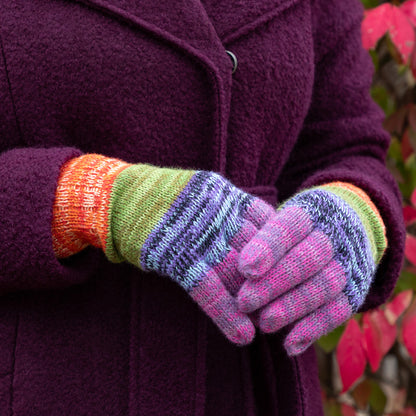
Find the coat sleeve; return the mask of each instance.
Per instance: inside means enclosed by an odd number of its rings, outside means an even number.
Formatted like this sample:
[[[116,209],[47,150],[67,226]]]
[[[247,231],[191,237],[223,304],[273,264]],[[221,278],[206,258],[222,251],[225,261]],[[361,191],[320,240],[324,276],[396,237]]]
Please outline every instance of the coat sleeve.
[[[60,168],[66,160],[81,154],[79,150],[71,148],[16,148],[0,153],[0,294],[16,290],[62,288],[82,282],[88,278],[98,263],[99,253],[92,249],[88,249],[66,261],[58,261],[53,253],[51,232],[52,210]]]
[[[387,229],[388,247],[379,266],[372,286],[360,311],[364,311],[384,303],[391,294],[398,278],[403,259],[405,232],[401,206],[401,195],[395,182],[385,165],[385,159],[391,138],[382,126],[384,114],[371,97],[370,90],[374,68],[370,55],[361,45],[361,22],[363,15],[363,8],[359,0],[316,0],[312,9],[313,13],[315,61],[314,88],[310,106],[296,144],[276,184],[283,199],[290,197],[293,193],[313,186],[339,180],[350,182],[363,189],[368,194],[379,210]]]
[[[0,36],[0,240],[0,295],[9,292],[21,290],[62,288],[85,281],[97,267],[100,254],[99,250],[88,250],[64,262],[58,261],[53,253],[51,222],[55,193],[61,166],[69,159],[80,155],[81,151],[74,148],[55,147],[42,148],[42,139],[38,139],[39,147],[27,147],[22,130],[16,116],[16,110],[2,46],[2,37]],[[33,138],[35,143],[37,138]]]

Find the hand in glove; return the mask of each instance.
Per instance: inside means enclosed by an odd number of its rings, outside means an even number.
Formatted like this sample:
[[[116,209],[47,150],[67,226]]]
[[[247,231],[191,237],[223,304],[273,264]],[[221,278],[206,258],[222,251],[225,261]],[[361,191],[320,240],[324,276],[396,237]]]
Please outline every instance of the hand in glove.
[[[289,199],[265,225],[241,251],[239,261],[239,269],[247,279],[238,292],[238,304],[241,311],[248,313],[257,311],[258,325],[263,332],[273,332],[290,323],[296,322],[283,343],[289,355],[296,355],[302,352],[320,337],[343,323],[356,312],[363,303],[368,292],[376,270],[387,244],[383,222],[375,206],[362,190],[348,183],[337,182],[304,191]]]
[[[108,259],[113,262],[127,261],[146,271],[153,271],[171,278],[185,290],[213,320],[229,340],[242,346],[252,341],[256,330],[246,314],[238,310],[236,300],[232,295],[241,285],[242,277],[237,268],[237,257],[243,245],[253,237],[269,217],[277,215],[273,207],[237,188],[218,174],[211,172],[161,168],[144,164],[132,165],[92,153],[70,160],[61,170],[54,209],[53,233],[55,254],[59,257],[66,257],[79,251],[90,244],[103,249]]]

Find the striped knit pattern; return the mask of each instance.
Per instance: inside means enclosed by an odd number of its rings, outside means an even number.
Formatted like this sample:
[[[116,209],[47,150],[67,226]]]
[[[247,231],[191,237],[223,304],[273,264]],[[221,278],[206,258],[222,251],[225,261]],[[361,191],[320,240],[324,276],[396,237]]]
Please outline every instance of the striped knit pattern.
[[[367,237],[369,238],[373,257],[375,262],[379,263],[384,253],[387,246],[386,230],[382,219],[378,210],[365,192],[361,189],[349,183],[337,182],[322,185],[321,188],[330,191],[341,198],[352,207],[359,217],[365,229]]]
[[[244,283],[238,294],[239,309],[247,313],[259,310],[259,326],[265,332],[274,332],[291,323],[296,323],[285,341],[285,347],[290,355],[299,354],[322,335],[345,322],[362,304],[369,290],[377,266],[387,246],[384,224],[378,211],[366,193],[352,184],[335,182],[301,192],[282,205],[276,218],[271,218],[260,231],[245,247],[240,254],[239,269],[249,280]]]
[[[117,262],[125,260],[140,267],[145,269],[141,261],[141,250],[146,240],[151,232],[170,209],[178,197],[194,175],[195,171],[176,169],[160,168],[149,165],[140,164],[131,166],[120,174],[114,184],[108,209],[110,213],[110,233],[113,237],[107,244],[106,254],[110,261]]]
[[[85,155],[71,161],[63,167],[59,183],[54,211],[53,232],[57,243],[54,247],[57,254],[62,256],[74,253],[89,244],[102,248],[111,262],[127,261],[147,271],[153,271],[172,279],[185,289],[226,336],[234,343],[245,345],[253,339],[255,330],[253,324],[247,315],[239,311],[234,295],[243,282],[237,268],[238,253],[275,212],[274,208],[259,199],[243,192],[219,175],[211,172],[161,168],[142,164],[134,165],[96,155]]]
[[[254,201],[253,197],[240,191],[230,183],[225,182],[217,175],[206,172],[197,172],[171,208],[148,237],[143,248],[141,263],[145,269],[152,270],[158,269],[162,274],[170,276],[179,281],[188,290],[196,286],[213,266],[223,261],[230,248],[229,243],[241,228],[243,219],[248,208]]]

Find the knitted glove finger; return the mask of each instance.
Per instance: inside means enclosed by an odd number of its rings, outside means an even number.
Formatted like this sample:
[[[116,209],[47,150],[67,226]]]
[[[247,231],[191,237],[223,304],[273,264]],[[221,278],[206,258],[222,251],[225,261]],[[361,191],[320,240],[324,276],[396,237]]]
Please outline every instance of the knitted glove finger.
[[[242,286],[238,293],[238,304],[241,311],[248,313],[252,312],[266,305],[274,299],[308,279],[327,265],[334,255],[332,243],[328,236],[321,231],[317,229],[312,232],[284,256],[270,271],[260,278],[253,280],[247,280]]]
[[[213,321],[229,340],[237,344],[242,345],[248,344],[254,338],[255,332],[255,327],[247,315],[239,311],[234,298],[227,289],[223,283],[221,278],[216,274],[214,270],[210,270],[209,266],[205,265],[207,272],[204,279],[198,285],[191,288],[188,293],[192,298]]]
[[[305,282],[288,291],[284,294],[260,310],[260,315],[258,325],[261,330],[266,333],[276,332],[281,328],[307,315],[338,296],[345,286],[347,281],[343,268],[336,260],[331,260],[329,264],[321,271],[316,274]]]
[[[348,298],[342,291],[338,297],[308,315],[297,322],[286,337],[284,342],[284,346],[289,356],[301,354],[312,344],[322,336],[328,333],[348,320],[353,315],[353,310]]]
[[[313,230],[313,224],[308,214],[301,208],[294,206],[283,210],[277,211],[277,215],[273,216],[267,222],[249,243],[245,246],[241,252],[239,264],[239,270],[245,277],[253,279],[260,277],[270,270],[287,252],[306,237]]]
[[[253,197],[252,203],[248,205],[246,210],[244,214],[244,218],[258,229],[261,229],[268,221],[268,220],[276,215],[276,211],[273,206],[265,202],[261,199],[257,197]],[[240,242],[238,238],[232,238],[232,245],[240,250],[245,245],[247,241],[243,240]],[[241,234],[241,238],[246,238],[250,239],[253,237],[250,233],[249,235],[243,237]]]
[[[236,294],[246,279],[237,268],[238,263],[239,253],[243,248],[259,231],[270,217],[274,217],[276,215],[273,209],[268,205],[259,204],[257,200],[247,213],[247,217],[250,220],[245,219],[240,230],[230,242],[230,249],[223,261],[214,266],[214,270],[221,278],[226,288],[233,295],[237,295]],[[263,212],[265,207],[267,208],[267,212]]]

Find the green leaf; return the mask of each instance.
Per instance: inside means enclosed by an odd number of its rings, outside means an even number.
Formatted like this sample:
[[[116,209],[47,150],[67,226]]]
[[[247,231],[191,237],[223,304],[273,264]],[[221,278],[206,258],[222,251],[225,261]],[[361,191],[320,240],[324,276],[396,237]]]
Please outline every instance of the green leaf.
[[[388,157],[392,159],[397,163],[402,161],[401,146],[401,144],[397,137],[393,137],[389,148],[388,151]]]
[[[344,327],[343,325],[336,328],[331,332],[328,334],[321,337],[317,342],[320,347],[327,353],[333,351],[338,344],[340,338],[343,332],[344,332],[345,326]]]
[[[378,384],[373,380],[370,381],[371,387],[371,392],[369,402],[371,409],[379,415],[383,415],[387,400],[386,396]]]
[[[333,400],[328,400],[328,401],[324,403],[324,412],[325,416],[342,416],[340,405]]]
[[[407,71],[409,70],[409,66],[406,64],[398,64],[397,71],[398,69],[398,75],[404,76]]]
[[[363,5],[365,8],[366,9],[377,7],[379,4],[379,0],[361,0]]]
[[[379,68],[379,57],[378,53],[375,49],[371,49],[370,48],[369,53],[371,57],[373,62],[374,70],[376,72],[378,72]]]
[[[400,189],[405,199],[409,199],[413,191],[416,187],[416,158],[415,154],[411,154],[407,159],[404,165],[404,173],[403,171],[404,182],[399,184]]]
[[[397,283],[394,290],[394,293],[397,294],[406,290],[411,289],[415,291],[416,291],[416,276],[414,273],[404,270],[401,273]]]
[[[387,117],[391,115],[395,110],[396,104],[394,99],[383,86],[378,85],[371,87],[371,94],[372,98],[383,110],[386,116]]]

